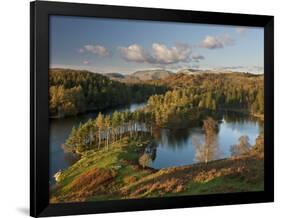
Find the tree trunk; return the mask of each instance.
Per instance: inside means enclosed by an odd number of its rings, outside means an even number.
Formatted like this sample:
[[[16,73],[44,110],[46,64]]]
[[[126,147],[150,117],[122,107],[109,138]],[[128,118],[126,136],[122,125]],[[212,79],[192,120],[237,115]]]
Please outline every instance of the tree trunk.
[[[107,131],[106,143],[107,149],[108,151],[109,139],[108,130]]]
[[[98,151],[100,149],[101,141],[101,131],[99,129],[99,138]]]

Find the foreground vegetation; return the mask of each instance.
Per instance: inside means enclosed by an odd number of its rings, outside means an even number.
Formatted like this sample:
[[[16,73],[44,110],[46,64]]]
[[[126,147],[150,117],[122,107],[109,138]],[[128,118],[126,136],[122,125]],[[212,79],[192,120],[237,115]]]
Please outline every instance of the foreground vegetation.
[[[52,195],[51,202],[66,202],[92,200],[98,200],[106,194],[112,198],[118,198],[119,196],[118,191],[127,184],[138,180],[147,175],[151,174],[155,170],[143,168],[138,163],[139,158],[144,151],[146,146],[150,143],[151,138],[147,137],[146,139],[137,137],[133,139],[129,139],[128,137],[124,137],[123,139],[110,145],[112,149],[108,150],[103,149],[101,150],[91,150],[83,153],[81,159],[62,173],[56,178],[57,182],[56,186],[52,191]]]
[[[153,146],[153,141],[149,135],[139,137],[125,137],[121,140],[112,144],[110,150],[91,150],[83,153],[81,159],[73,165],[64,171],[58,174],[56,178],[57,183],[51,190],[50,203],[67,202],[94,201],[114,199],[157,197],[180,195],[190,195],[252,191],[258,191],[263,190],[264,183],[263,180],[264,175],[263,156],[261,150],[263,143],[263,139],[259,138],[255,146],[250,150],[239,156],[233,156],[231,158],[186,166],[166,168],[158,170],[152,169],[148,167],[149,163],[145,163],[144,152],[148,146]]]

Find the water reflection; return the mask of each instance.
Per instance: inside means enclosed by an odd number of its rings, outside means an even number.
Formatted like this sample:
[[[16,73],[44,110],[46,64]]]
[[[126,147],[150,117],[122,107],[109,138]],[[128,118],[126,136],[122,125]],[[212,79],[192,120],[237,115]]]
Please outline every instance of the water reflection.
[[[206,133],[202,127],[198,127],[173,131],[165,129],[155,131],[153,135],[157,145],[155,160],[151,162],[151,167],[159,169],[166,167],[186,165],[198,162],[206,162],[231,156],[231,147],[234,145],[239,144],[239,139],[243,136],[247,136],[247,139],[250,145],[253,145],[260,132],[263,131],[263,123],[249,116],[237,113],[227,113],[226,116],[222,115],[218,123],[218,129],[213,132]]]
[[[148,155],[150,159],[150,161],[154,161],[156,158],[157,144],[153,142],[149,144],[145,149],[144,153]]]
[[[162,129],[158,129],[153,131],[153,136],[160,146],[169,145],[170,149],[175,151],[178,150],[179,150],[185,146],[189,138],[190,133],[188,128],[185,129],[176,130]]]

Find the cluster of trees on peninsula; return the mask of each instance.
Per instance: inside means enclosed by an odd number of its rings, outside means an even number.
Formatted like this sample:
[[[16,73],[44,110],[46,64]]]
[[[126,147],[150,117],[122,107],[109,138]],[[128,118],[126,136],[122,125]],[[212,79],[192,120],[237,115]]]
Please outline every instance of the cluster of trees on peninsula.
[[[150,95],[164,93],[166,90],[165,86],[159,85],[139,83],[137,84],[127,84],[111,80],[105,76],[87,71],[64,69],[51,69],[49,73],[49,101],[50,115],[53,117],[61,117],[74,115],[91,110],[99,110],[135,102],[142,102],[147,100]]]
[[[80,124],[78,128],[73,127],[71,133],[66,142],[66,148],[73,151],[80,153],[92,149],[96,149],[105,148],[109,149],[109,145],[117,141],[119,141],[123,138],[128,136],[131,137],[136,137],[144,135],[152,131],[152,120],[151,113],[145,113],[140,110],[133,112],[126,111],[122,112],[114,112],[111,116],[107,115],[105,116],[100,113],[95,120],[90,119],[85,124]]]

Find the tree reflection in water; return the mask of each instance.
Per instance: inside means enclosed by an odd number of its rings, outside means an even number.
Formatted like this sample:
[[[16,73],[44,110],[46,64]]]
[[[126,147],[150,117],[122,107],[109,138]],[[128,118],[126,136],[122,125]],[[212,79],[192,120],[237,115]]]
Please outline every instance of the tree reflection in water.
[[[150,145],[149,143],[145,149],[145,153],[147,153],[150,157],[152,162],[153,161],[156,159],[157,144],[155,142],[151,142]]]
[[[178,149],[181,149],[186,146],[190,133],[188,128],[185,128],[181,129],[174,130],[166,129],[155,129],[153,132],[153,136],[159,145],[165,145],[169,147],[170,149],[174,151]]]

